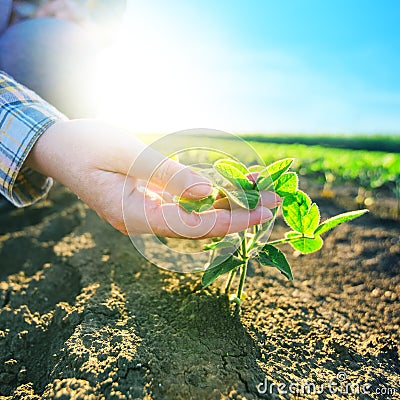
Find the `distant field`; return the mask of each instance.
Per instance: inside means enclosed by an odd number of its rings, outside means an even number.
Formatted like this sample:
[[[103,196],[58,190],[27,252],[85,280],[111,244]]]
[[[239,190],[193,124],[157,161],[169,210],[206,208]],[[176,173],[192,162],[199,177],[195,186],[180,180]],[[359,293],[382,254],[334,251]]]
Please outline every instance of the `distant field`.
[[[360,150],[329,148],[318,146],[310,146],[302,144],[274,144],[259,142],[249,142],[261,156],[266,163],[271,162],[277,159],[287,157],[295,157],[295,168],[302,175],[314,176],[322,180],[352,181],[366,188],[374,189],[384,186],[393,189],[395,185],[400,179],[400,155],[396,153]]]
[[[326,135],[302,134],[281,135],[264,134],[246,134],[240,135],[244,140],[253,141],[274,143],[285,144],[303,144],[311,146],[319,146],[337,148],[342,148],[360,150],[380,151],[400,153],[400,135],[394,135],[390,136],[386,135]]]
[[[395,193],[400,189],[400,152],[400,137],[378,137],[361,136],[352,138],[345,136],[323,137],[326,142],[330,141],[332,147],[326,147],[316,144],[323,136],[313,137],[307,135],[286,137],[265,135],[242,135],[241,138],[223,139],[217,136],[198,136],[184,135],[179,140],[179,147],[199,146],[222,149],[233,156],[248,164],[259,162],[253,154],[241,139],[250,144],[266,164],[282,158],[291,157],[295,158],[294,168],[298,173],[318,180],[322,183],[335,181],[337,183],[349,181],[368,189],[386,188]],[[160,150],[166,154],[176,149],[176,143],[172,139],[171,142],[165,142]],[[149,144],[161,136],[141,136]],[[370,150],[373,144],[379,143],[379,149],[386,148],[391,151],[384,151]],[[354,149],[356,141],[361,149]],[[300,143],[288,143],[293,139]],[[212,156],[208,159],[199,161],[212,161]],[[340,148],[347,144],[351,148]],[[191,156],[195,156],[195,152],[192,152]],[[183,159],[184,163],[190,161]]]

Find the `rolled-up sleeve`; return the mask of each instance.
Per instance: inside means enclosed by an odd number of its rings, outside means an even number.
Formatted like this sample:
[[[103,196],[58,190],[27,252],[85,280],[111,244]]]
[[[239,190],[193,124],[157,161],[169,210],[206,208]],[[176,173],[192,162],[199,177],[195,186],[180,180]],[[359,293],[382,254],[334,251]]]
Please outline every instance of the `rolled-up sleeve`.
[[[30,151],[40,136],[52,125],[57,121],[67,119],[64,115],[33,92],[17,82],[4,72],[0,71],[0,193],[16,206],[21,207],[27,206],[37,201],[47,194],[52,184],[52,179],[41,174],[25,166],[24,163]]]

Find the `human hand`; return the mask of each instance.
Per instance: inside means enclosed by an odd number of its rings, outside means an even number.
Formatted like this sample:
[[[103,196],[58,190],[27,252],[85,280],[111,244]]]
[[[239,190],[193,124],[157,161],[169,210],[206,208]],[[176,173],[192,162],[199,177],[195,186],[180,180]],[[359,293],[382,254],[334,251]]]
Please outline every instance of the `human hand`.
[[[76,120],[55,123],[39,138],[28,157],[26,164],[45,175],[53,177],[68,187],[105,220],[122,233],[132,235],[148,233],[169,237],[196,238],[223,236],[269,220],[273,216],[269,208],[275,208],[280,201],[278,196],[270,192],[264,192],[261,197],[260,206],[251,211],[240,209],[236,210],[212,209],[202,213],[188,213],[172,201],[174,195],[190,198],[202,198],[210,194],[212,188],[210,182],[183,165],[165,157],[125,132],[96,120]]]

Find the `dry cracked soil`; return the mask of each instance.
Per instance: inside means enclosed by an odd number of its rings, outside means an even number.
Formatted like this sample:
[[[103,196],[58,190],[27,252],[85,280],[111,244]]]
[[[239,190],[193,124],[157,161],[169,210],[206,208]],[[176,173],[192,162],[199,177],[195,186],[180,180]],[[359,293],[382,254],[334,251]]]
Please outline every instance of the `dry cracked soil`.
[[[302,257],[286,248],[296,279],[290,283],[275,269],[251,264],[245,290],[248,296],[240,312],[231,305],[224,294],[222,281],[204,290],[199,288],[199,274],[179,274],[158,269],[136,251],[129,239],[111,228],[63,187],[57,185],[47,199],[30,208],[2,211],[0,217],[0,397],[6,399],[239,399],[296,398],[318,399],[357,399],[400,398],[399,336],[400,314],[400,222],[375,211],[349,224],[342,225],[326,235],[324,248],[317,253]],[[352,200],[318,198],[316,193],[323,217],[354,208]],[[285,227],[278,223],[276,229],[279,235]]]

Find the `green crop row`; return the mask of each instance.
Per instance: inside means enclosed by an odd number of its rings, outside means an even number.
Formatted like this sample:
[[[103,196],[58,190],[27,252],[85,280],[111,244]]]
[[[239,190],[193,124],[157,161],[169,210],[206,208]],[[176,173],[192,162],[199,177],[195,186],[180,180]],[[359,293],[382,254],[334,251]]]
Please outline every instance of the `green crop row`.
[[[245,144],[242,139],[233,136],[224,138],[214,135],[204,135],[200,137],[193,135],[185,135],[165,141],[159,136],[141,137],[149,143],[155,140],[156,148],[158,140],[163,141],[159,149],[165,154],[169,155],[178,149],[191,148],[198,146],[213,149],[221,149],[228,155],[235,157],[249,165],[263,162],[268,164],[282,158],[295,158],[293,169],[302,175],[317,179],[323,183],[332,181],[341,182],[350,181],[368,190],[384,187],[396,193],[400,186],[400,154],[379,151],[357,150],[324,147],[315,145],[295,144],[280,144],[261,141],[246,141],[255,151]],[[222,156],[212,152],[206,153],[201,150],[193,150],[179,154],[179,158],[183,163],[190,164],[194,161],[206,163],[213,162]]]
[[[400,135],[330,135],[326,134],[322,135],[318,134],[290,134],[286,135],[282,134],[244,134],[240,136],[247,141],[252,141],[273,143],[282,144],[302,144],[310,146],[314,146],[316,145],[325,147],[361,150],[378,151],[385,152],[400,153]]]
[[[325,179],[330,176],[339,181],[352,181],[368,189],[375,189],[383,186],[393,189],[400,180],[400,155],[395,153],[360,150],[338,149],[315,146],[311,146],[296,144],[273,144],[257,142],[249,142],[261,156],[264,162],[268,163],[275,159],[286,157],[295,157],[296,161],[294,168],[302,175],[316,176]]]

